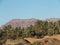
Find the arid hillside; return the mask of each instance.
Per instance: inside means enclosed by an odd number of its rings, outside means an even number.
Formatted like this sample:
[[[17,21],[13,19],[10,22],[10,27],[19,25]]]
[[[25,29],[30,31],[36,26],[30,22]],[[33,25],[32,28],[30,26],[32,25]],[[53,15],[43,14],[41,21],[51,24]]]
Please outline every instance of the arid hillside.
[[[5,24],[4,26],[11,25],[13,28],[18,27],[25,28],[31,26],[29,25],[34,25],[34,23],[38,20],[33,18],[31,19],[14,19]]]
[[[49,18],[51,19],[46,19],[46,21],[51,22],[55,22],[60,20],[60,18]]]
[[[5,24],[6,25],[2,25],[5,26],[10,25],[15,28],[15,27],[19,27],[20,25],[21,28],[25,28],[31,26],[29,25],[34,25],[37,20],[40,20],[38,19],[32,18],[30,19],[13,19]],[[60,18],[49,18],[51,19],[41,20],[44,21],[51,22],[55,22],[60,20]]]
[[[11,45],[9,44],[14,45],[18,45],[16,44],[20,45],[23,44],[26,45],[24,44],[28,45],[32,45],[30,44],[35,45],[39,45],[37,44],[44,45],[60,45],[60,20],[59,22],[60,19],[58,18],[53,18],[45,20],[40,20],[36,19],[32,18],[34,19],[14,19],[10,21],[4,25],[2,26],[6,26],[4,28],[0,29],[0,42],[1,44],[0,45],[2,44]],[[10,26],[7,25],[12,25]],[[36,22],[36,23],[35,24],[35,22]],[[56,23],[53,23],[54,22]],[[30,27],[30,25],[31,25],[31,26]],[[32,25],[33,25],[33,26],[32,27]],[[11,26],[12,26],[12,27],[11,28]],[[20,27],[21,27],[21,28],[20,29]],[[23,30],[23,28],[24,28],[24,29]],[[21,41],[21,39],[22,39],[22,40]],[[23,42],[23,43],[22,44],[22,42]]]
[[[55,35],[53,36],[46,36],[43,38],[37,38],[39,39],[35,38],[26,38],[22,39],[10,40],[8,39],[6,42],[6,44],[14,45],[15,44],[23,43],[25,45],[31,45],[32,44],[33,45],[33,43],[38,42],[41,44],[39,45],[60,45],[60,35]],[[35,43],[35,45],[36,45],[36,44]]]
[[[26,40],[33,44],[35,42],[40,42],[40,45],[60,45],[60,35],[55,35],[53,36],[46,36],[43,38],[37,38],[39,39],[33,38],[25,38],[25,40]]]

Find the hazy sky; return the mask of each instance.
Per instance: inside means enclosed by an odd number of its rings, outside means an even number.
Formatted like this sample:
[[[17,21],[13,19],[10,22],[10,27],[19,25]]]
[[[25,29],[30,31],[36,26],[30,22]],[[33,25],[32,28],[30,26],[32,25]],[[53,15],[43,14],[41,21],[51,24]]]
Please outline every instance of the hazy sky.
[[[9,20],[18,18],[19,20],[19,18],[21,19],[34,18],[40,19],[44,20],[42,19],[53,18],[60,18],[60,0],[0,0],[0,25],[2,25],[9,21]]]

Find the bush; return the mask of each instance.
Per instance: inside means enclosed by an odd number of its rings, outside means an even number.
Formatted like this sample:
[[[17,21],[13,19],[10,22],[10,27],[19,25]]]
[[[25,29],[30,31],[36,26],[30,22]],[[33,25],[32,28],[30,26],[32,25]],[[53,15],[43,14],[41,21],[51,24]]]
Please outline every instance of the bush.
[[[50,29],[48,31],[48,35],[51,36],[54,34],[54,30]]]

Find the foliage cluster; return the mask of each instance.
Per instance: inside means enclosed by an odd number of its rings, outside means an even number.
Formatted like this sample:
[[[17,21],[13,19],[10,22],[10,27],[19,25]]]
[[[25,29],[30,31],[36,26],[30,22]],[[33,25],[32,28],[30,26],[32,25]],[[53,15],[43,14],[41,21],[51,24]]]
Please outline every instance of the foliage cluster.
[[[31,26],[24,29],[25,28],[18,27],[14,28],[10,25],[3,27],[5,28],[0,29],[0,40],[5,39],[5,40],[8,39],[14,39],[21,38],[32,37],[41,38],[45,36],[46,35],[51,35],[49,36],[53,35],[60,34],[60,21],[54,22],[50,22],[38,20],[33,27],[31,24]]]

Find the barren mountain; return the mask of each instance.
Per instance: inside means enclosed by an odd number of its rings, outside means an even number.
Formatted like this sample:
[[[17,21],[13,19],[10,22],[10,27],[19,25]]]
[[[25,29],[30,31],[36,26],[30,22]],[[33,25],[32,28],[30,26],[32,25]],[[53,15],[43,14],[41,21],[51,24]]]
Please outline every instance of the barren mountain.
[[[20,25],[21,28],[25,28],[31,26],[29,25],[34,25],[35,23],[38,19],[31,18],[33,19],[14,19],[5,24],[4,26],[10,25],[15,28],[15,27],[19,27]],[[60,19],[60,18],[49,18],[51,19],[44,20],[42,21],[54,22],[59,21]]]
[[[46,21],[51,22],[56,22],[60,20],[60,18],[49,18],[51,19],[47,19]]]
[[[14,19],[5,24],[5,26],[8,25],[10,25],[15,28],[15,27],[19,27],[20,25],[21,28],[25,28],[31,26],[29,25],[34,25],[34,23],[38,20],[33,18],[31,19]]]

